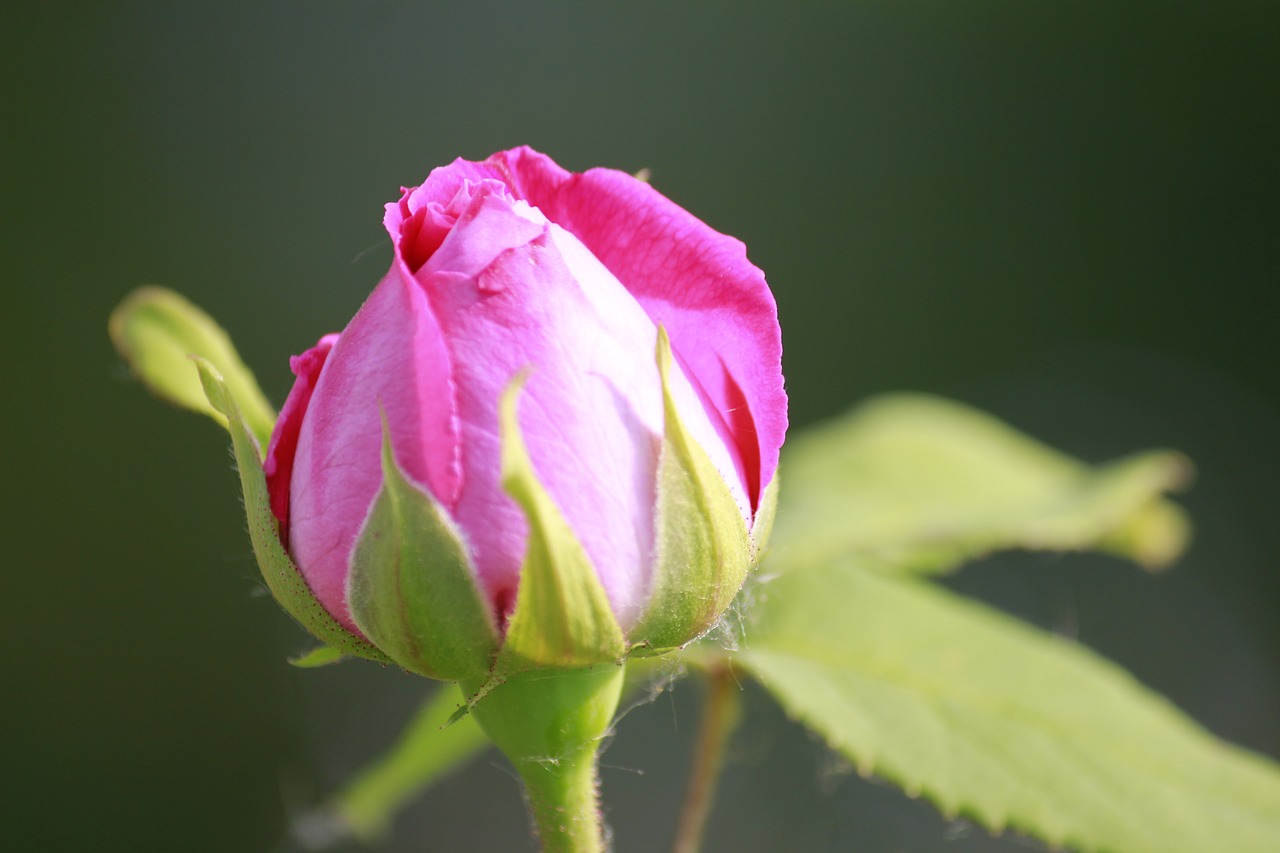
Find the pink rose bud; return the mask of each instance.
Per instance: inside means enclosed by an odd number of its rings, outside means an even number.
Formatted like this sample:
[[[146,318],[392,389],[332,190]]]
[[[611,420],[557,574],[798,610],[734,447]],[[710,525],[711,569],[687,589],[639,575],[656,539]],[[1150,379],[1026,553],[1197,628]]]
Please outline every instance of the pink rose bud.
[[[291,361],[297,379],[274,429],[264,465],[271,504],[286,549],[317,600],[338,622],[410,669],[449,678],[474,677],[501,650],[545,664],[573,665],[617,658],[629,648],[670,649],[710,629],[734,597],[766,535],[775,472],[787,422],[776,305],[760,270],[748,262],[741,242],[718,233],[638,179],[606,168],[571,174],[537,152],[521,147],[478,162],[454,161],[386,207],[384,222],[395,248],[392,267],[345,329]]]

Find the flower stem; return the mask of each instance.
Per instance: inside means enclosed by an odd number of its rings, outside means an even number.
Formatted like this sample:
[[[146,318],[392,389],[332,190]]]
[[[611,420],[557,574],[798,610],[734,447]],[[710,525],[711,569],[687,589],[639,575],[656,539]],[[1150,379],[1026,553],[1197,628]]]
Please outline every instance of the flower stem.
[[[603,853],[608,848],[598,800],[597,752],[613,721],[625,675],[622,665],[604,664],[581,669],[536,669],[507,676],[491,688],[481,682],[462,683],[464,696],[481,696],[471,710],[478,724],[513,764],[523,781],[533,823],[545,853]]]
[[[706,672],[707,689],[688,786],[671,853],[698,853],[713,801],[729,738],[740,717],[741,703],[738,686],[728,663],[717,664]]]
[[[597,753],[594,749],[587,749],[575,755],[559,757],[554,765],[544,762],[528,762],[516,767],[524,784],[533,823],[542,845],[543,853],[603,853],[606,849],[598,796]]]

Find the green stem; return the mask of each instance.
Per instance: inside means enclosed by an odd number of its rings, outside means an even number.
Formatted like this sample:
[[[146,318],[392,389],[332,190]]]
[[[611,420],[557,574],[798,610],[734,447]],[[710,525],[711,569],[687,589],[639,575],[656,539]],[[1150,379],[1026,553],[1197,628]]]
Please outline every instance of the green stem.
[[[479,696],[471,712],[486,734],[512,762],[524,783],[533,822],[545,853],[605,853],[605,834],[598,801],[597,752],[601,741],[610,729],[624,680],[624,666],[611,664],[577,669],[536,669],[506,676],[491,683],[483,681],[462,683],[465,696]]]
[[[696,748],[685,799],[671,853],[698,853],[714,799],[715,790],[723,765],[728,741],[740,717],[741,702],[737,683],[728,665],[721,663],[706,671],[707,692],[697,737]]]
[[[606,849],[598,795],[597,753],[592,748],[571,756],[561,756],[553,763],[532,761],[516,767],[524,784],[532,819],[545,853],[602,853]]]

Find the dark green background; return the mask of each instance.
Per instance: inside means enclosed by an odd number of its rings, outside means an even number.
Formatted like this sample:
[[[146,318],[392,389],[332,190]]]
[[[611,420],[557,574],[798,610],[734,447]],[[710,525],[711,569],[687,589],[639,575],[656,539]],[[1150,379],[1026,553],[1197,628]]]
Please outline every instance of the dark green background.
[[[716,227],[743,239],[775,289],[783,322],[793,423],[799,428],[877,390],[923,389],[970,401],[1091,462],[1162,444],[1194,457],[1201,477],[1186,501],[1199,527],[1192,553],[1169,574],[1154,578],[1107,558],[1015,555],[988,560],[951,583],[1110,654],[1220,735],[1280,755],[1280,575],[1277,557],[1280,397],[1275,290],[1280,270],[1280,5],[1257,3],[533,3],[29,4],[0,12],[0,200],[3,205],[5,536],[0,846],[13,851],[290,851],[284,826],[390,738],[427,686],[361,662],[305,673],[283,662],[308,641],[260,591],[223,435],[214,425],[151,400],[120,368],[104,334],[108,310],[137,283],[163,283],[187,294],[225,323],[275,402],[290,386],[287,357],[347,321],[389,262],[380,206],[438,164],[528,142],[570,167],[652,168],[654,185]],[[1016,851],[1026,846],[942,819],[888,787],[849,776],[753,689],[712,826],[708,851]],[[668,841],[696,716],[697,690],[687,685],[630,715],[606,757],[605,784],[620,852],[661,850]],[[516,785],[496,760],[483,760],[400,819],[390,850],[530,850]]]

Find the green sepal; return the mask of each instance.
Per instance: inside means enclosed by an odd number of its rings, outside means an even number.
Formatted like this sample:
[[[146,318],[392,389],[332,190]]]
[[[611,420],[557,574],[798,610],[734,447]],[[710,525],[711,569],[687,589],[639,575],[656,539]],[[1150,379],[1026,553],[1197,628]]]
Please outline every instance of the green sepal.
[[[724,479],[708,455],[683,424],[672,393],[669,376],[673,359],[667,332],[659,326],[656,358],[664,394],[664,434],[659,463],[656,520],[657,557],[650,600],[636,629],[631,632],[631,645],[657,651],[685,645],[712,627],[738,593],[750,569],[754,550],[739,508]],[[771,508],[763,506],[762,526],[771,526]]]
[[[432,496],[409,480],[396,461],[389,432],[384,418],[382,456],[383,483],[353,549],[347,597],[353,618],[363,633],[400,666],[424,676],[446,680],[473,678],[490,671],[497,648],[497,632],[489,609],[483,601],[463,541],[445,511]]]
[[[780,477],[776,469],[774,475],[762,494],[754,516],[751,534],[752,562],[753,567],[761,561],[767,548],[771,536],[777,509]]]
[[[501,467],[503,488],[522,507],[530,530],[515,607],[499,658],[497,676],[537,667],[581,667],[620,660],[625,652],[625,640],[590,558],[552,499],[537,478],[522,437],[517,418],[517,397],[528,375],[523,372],[512,381],[500,399]]]
[[[485,693],[484,700],[472,703],[470,718],[478,722],[495,745],[518,766],[552,764],[567,757],[584,752],[594,752],[610,728],[625,684],[626,664],[620,660],[588,667],[517,673],[495,685],[479,681],[462,681],[459,685],[463,698]]]
[[[146,286],[134,290],[111,314],[107,331],[121,356],[152,393],[171,403],[211,417],[227,428],[226,416],[208,401],[197,373],[188,356],[197,356],[206,360],[218,371],[236,402],[248,427],[261,447],[266,447],[277,416],[260,389],[252,373],[240,358],[228,335],[209,315],[177,293],[160,287]]]
[[[263,579],[277,602],[306,629],[328,646],[343,653],[383,662],[389,659],[367,641],[351,633],[331,616],[314,596],[305,580],[286,552],[279,538],[277,521],[271,510],[266,481],[258,448],[227,385],[215,367],[203,358],[193,356],[204,391],[211,406],[225,417],[243,490],[243,499],[251,541]]]
[[[347,656],[341,651],[328,646],[319,646],[305,653],[288,659],[288,663],[299,668],[316,668],[338,663]]]

